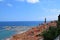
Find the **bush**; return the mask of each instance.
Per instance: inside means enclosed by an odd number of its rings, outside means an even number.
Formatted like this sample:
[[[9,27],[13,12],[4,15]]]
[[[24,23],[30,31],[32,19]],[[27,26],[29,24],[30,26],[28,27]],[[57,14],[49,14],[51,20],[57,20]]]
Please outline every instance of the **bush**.
[[[43,35],[44,39],[45,40],[54,40],[59,34],[60,36],[60,28],[56,27],[58,28],[55,28],[51,26],[48,31],[44,31],[42,35]]]

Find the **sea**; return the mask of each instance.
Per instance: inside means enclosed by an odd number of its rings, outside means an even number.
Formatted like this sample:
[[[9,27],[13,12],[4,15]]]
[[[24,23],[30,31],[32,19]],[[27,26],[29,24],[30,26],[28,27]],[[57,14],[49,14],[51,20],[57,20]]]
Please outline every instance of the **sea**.
[[[3,21],[1,22],[0,23],[0,40],[6,40],[6,38],[9,38],[14,35],[21,32],[21,33],[28,30],[33,27],[35,27],[39,25],[44,23],[44,21]],[[12,29],[7,30],[7,28],[11,27],[10,28]]]

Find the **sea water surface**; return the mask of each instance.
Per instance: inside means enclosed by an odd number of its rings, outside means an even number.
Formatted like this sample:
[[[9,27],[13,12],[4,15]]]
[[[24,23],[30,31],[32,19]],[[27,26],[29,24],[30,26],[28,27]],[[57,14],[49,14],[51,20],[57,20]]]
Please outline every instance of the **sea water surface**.
[[[5,38],[8,38],[17,33],[16,31],[21,32],[25,31],[32,27],[37,26],[38,26],[38,25],[43,23],[43,21],[3,21],[5,22],[0,22],[0,40],[5,40]],[[5,27],[11,27],[11,29],[10,30],[6,30]]]
[[[2,21],[1,23],[0,21],[0,26],[36,26],[44,22],[45,21]]]

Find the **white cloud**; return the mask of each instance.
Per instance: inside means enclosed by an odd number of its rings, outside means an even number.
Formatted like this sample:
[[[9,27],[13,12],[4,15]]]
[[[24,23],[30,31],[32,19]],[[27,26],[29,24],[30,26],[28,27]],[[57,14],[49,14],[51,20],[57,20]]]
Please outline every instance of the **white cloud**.
[[[42,8],[45,13],[50,13],[55,14],[53,13],[58,14],[60,13],[60,9],[55,9],[57,8],[52,9]]]
[[[60,14],[60,9],[50,9],[49,11],[50,13],[54,13],[58,15]]]
[[[49,20],[57,20],[58,18],[59,13],[60,15],[60,9],[55,8],[51,9],[47,8],[42,8],[45,14],[46,12],[48,16],[43,16],[42,18],[46,17],[48,21]]]
[[[26,2],[31,3],[37,3],[41,1],[39,0],[26,0]]]
[[[12,7],[13,5],[9,3],[8,2],[7,6]]]
[[[48,15],[50,16],[46,16],[47,20],[57,20],[58,15]]]
[[[26,0],[16,0],[17,1],[21,2],[22,1],[22,2]]]
[[[34,4],[40,2],[40,0],[14,0],[17,1],[22,2],[20,1],[30,3]]]
[[[51,21],[56,20],[58,19],[58,15],[47,15],[49,16],[44,16],[40,18],[44,20],[45,20],[46,17],[47,21]]]

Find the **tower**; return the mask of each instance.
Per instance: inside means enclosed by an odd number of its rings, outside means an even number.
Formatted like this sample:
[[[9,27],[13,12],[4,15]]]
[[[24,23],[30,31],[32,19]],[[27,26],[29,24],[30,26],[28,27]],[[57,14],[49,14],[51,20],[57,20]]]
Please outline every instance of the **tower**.
[[[46,22],[46,17],[45,19],[45,24]]]

